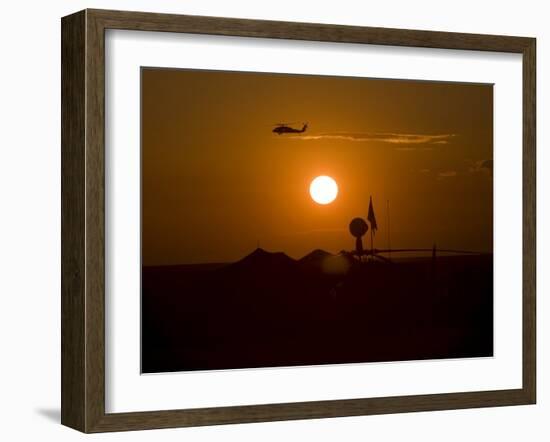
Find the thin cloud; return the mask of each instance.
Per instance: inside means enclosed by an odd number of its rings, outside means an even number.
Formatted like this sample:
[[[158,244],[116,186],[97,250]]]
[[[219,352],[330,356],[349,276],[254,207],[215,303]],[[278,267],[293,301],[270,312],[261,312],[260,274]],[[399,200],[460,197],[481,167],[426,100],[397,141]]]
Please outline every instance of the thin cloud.
[[[393,148],[397,151],[416,151],[420,150],[425,151],[430,151],[434,150],[433,147],[426,147],[408,146],[401,146]]]
[[[438,178],[441,179],[455,177],[457,176],[457,172],[453,170],[447,170],[449,171],[445,171],[438,173]]]
[[[289,233],[288,235],[307,235],[323,233],[339,233],[344,232],[347,230],[340,227],[336,227],[332,228],[320,228],[301,231],[297,231]]]
[[[455,134],[406,134],[400,133],[378,132],[357,133],[355,132],[334,132],[332,133],[325,133],[305,135],[301,135],[291,138],[303,140],[318,140],[325,139],[344,140],[358,142],[381,142],[381,143],[413,145],[420,144],[434,144],[441,145],[448,144],[452,138],[456,136]],[[411,150],[413,149],[398,148],[401,150]]]
[[[469,169],[470,173],[486,173],[492,176],[493,174],[493,167],[494,169],[493,160],[491,159],[483,159],[485,160],[481,160],[473,162]]]

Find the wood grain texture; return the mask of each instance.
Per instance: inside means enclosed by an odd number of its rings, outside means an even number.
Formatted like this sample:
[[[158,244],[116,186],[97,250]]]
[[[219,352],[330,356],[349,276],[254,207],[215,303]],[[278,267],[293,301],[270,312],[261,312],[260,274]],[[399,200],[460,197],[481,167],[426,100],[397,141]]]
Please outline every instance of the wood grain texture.
[[[419,47],[454,49],[464,49],[484,51],[521,52],[528,43],[530,38],[489,35],[398,29],[291,22],[179,15],[121,11],[87,10],[96,19],[102,21],[106,29],[123,29],[166,32],[178,32],[202,34],[317,41]]]
[[[62,26],[62,423],[84,432],[114,431],[344,416],[528,404],[535,403],[536,391],[535,284],[536,280],[535,233],[536,224],[535,135],[536,108],[535,95],[535,40],[531,38],[297,23],[98,10],[86,10],[64,18]],[[104,33],[106,29],[122,29],[335,42],[523,53],[523,218],[523,385],[522,389],[293,403],[112,414],[105,414],[105,178]]]
[[[61,317],[62,321],[61,340],[61,373],[62,377],[61,422],[66,425],[81,430],[85,428],[85,415],[84,408],[86,403],[85,388],[85,260],[85,194],[84,190],[85,170],[85,64],[83,48],[85,39],[85,12],[79,12],[63,19],[62,26],[62,126],[61,137],[62,145],[61,168],[61,225],[62,241],[61,254],[62,258],[61,269]]]
[[[356,399],[274,404],[180,410],[109,414],[104,417],[92,431],[97,432],[139,430],[158,428],[165,428],[276,421],[384,414],[456,409],[517,405],[530,403],[522,389],[485,392],[459,393]]]
[[[523,51],[523,388],[529,396],[531,403],[536,403],[536,39],[531,39]]]
[[[86,424],[85,431],[90,432],[105,415],[105,264],[105,109],[104,101],[105,96],[104,75],[105,70],[104,29],[101,22],[90,18],[90,13],[86,10],[86,41],[85,50],[87,67],[86,72],[86,149],[85,153],[86,165],[86,292],[86,370]]]

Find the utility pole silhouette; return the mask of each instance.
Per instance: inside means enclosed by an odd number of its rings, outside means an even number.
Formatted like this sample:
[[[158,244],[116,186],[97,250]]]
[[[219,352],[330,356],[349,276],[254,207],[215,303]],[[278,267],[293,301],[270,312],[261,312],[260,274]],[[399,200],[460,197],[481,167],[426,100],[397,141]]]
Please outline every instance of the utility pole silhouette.
[[[375,215],[372,202],[372,196],[370,196],[368,212],[368,214],[367,218],[370,223],[371,233],[371,256],[374,256],[374,248],[373,241],[374,233],[376,232],[377,228],[377,224]]]
[[[362,258],[365,253],[363,249],[362,238],[368,231],[368,225],[364,219],[360,218],[354,218],[349,225],[349,230],[352,235],[356,238],[355,247],[355,253],[359,258],[360,261]]]
[[[389,251],[390,249],[389,256],[390,261],[391,259],[391,249],[390,230],[390,213],[389,198],[387,201],[387,247]]]

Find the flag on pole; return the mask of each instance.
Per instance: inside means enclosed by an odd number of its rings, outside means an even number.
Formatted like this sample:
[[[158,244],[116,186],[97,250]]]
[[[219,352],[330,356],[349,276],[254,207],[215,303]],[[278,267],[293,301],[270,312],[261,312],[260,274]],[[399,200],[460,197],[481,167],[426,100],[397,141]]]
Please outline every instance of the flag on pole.
[[[377,224],[374,212],[372,201],[372,197],[371,195],[369,205],[368,214],[367,218],[370,223],[371,227],[372,234],[376,233],[377,228]]]

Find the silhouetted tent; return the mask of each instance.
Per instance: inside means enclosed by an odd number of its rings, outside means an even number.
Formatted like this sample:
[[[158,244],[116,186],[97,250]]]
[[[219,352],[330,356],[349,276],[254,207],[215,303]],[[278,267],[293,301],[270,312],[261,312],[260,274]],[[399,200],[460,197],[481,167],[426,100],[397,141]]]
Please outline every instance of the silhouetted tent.
[[[306,271],[317,272],[321,271],[325,274],[327,269],[334,268],[337,261],[338,255],[335,255],[320,249],[316,249],[311,252],[300,259],[298,262],[301,268]]]
[[[284,253],[282,252],[269,252],[261,248],[257,248],[253,252],[234,264],[231,264],[230,267],[251,268],[259,267],[264,268],[285,268],[295,266],[296,261]]]
[[[330,253],[320,249],[316,249],[299,259],[300,264],[305,264],[318,263],[325,259],[334,255]]]

